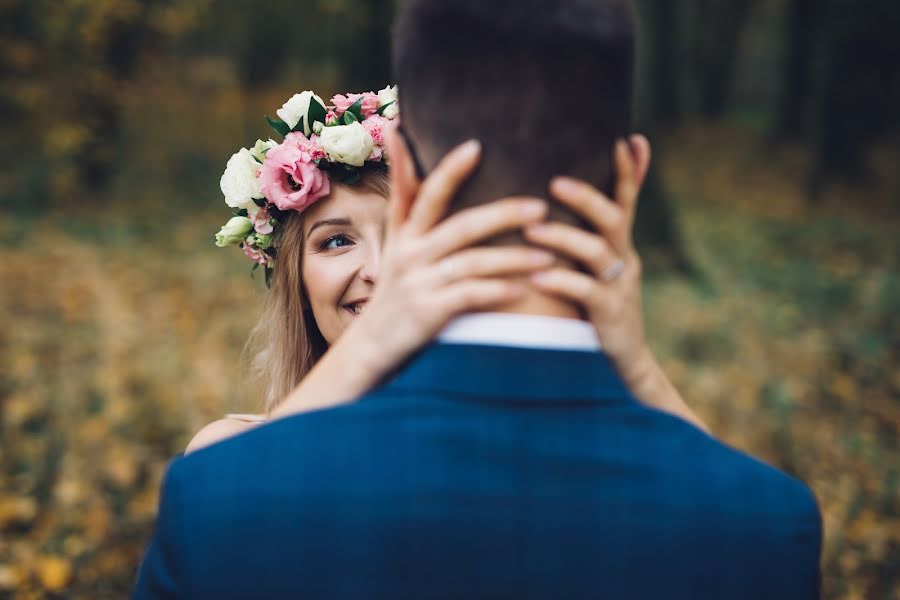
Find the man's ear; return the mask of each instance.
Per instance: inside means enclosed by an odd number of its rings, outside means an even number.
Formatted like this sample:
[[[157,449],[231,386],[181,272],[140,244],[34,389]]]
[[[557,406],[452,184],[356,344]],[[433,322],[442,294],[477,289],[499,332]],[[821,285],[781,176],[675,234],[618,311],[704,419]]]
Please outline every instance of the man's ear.
[[[385,152],[389,162],[389,175],[391,187],[391,195],[389,211],[390,222],[394,225],[400,225],[406,220],[421,183],[416,175],[414,162],[406,139],[394,120],[383,132]]]
[[[635,173],[636,183],[639,188],[642,185],[649,169],[651,161],[651,149],[650,144],[646,137],[640,134],[633,134],[628,139],[629,147],[635,162]]]

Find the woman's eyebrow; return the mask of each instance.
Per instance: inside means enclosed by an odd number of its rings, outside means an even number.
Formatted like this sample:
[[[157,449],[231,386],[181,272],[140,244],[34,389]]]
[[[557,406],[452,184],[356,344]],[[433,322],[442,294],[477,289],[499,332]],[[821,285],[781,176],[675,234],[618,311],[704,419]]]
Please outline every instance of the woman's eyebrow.
[[[315,229],[321,226],[326,226],[330,225],[339,226],[350,226],[352,223],[349,218],[338,218],[336,219],[327,219],[318,221],[311,227],[307,233],[307,237],[310,236]]]

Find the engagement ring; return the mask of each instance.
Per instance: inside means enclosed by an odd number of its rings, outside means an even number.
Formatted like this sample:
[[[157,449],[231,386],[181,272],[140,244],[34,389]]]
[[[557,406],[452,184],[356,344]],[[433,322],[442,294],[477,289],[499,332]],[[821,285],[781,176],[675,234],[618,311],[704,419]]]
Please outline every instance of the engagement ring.
[[[617,259],[601,273],[601,277],[604,281],[611,282],[623,273],[625,269],[625,264],[621,259]]]

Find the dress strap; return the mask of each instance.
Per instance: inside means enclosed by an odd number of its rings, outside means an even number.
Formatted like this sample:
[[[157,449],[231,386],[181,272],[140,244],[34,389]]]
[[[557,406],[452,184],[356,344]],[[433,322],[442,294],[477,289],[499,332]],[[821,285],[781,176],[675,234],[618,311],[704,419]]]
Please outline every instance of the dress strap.
[[[231,413],[225,415],[225,419],[232,419],[241,421],[246,422],[256,423],[265,422],[267,419],[265,415],[253,414]]]

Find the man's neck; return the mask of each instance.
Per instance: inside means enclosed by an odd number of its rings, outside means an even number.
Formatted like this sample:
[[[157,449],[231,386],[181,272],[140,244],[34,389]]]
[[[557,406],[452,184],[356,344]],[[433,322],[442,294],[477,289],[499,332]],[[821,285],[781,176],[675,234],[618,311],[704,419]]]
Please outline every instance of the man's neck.
[[[494,312],[546,316],[576,319],[583,319],[583,312],[571,303],[526,287],[526,293],[522,297],[515,301],[499,305],[491,309]]]

